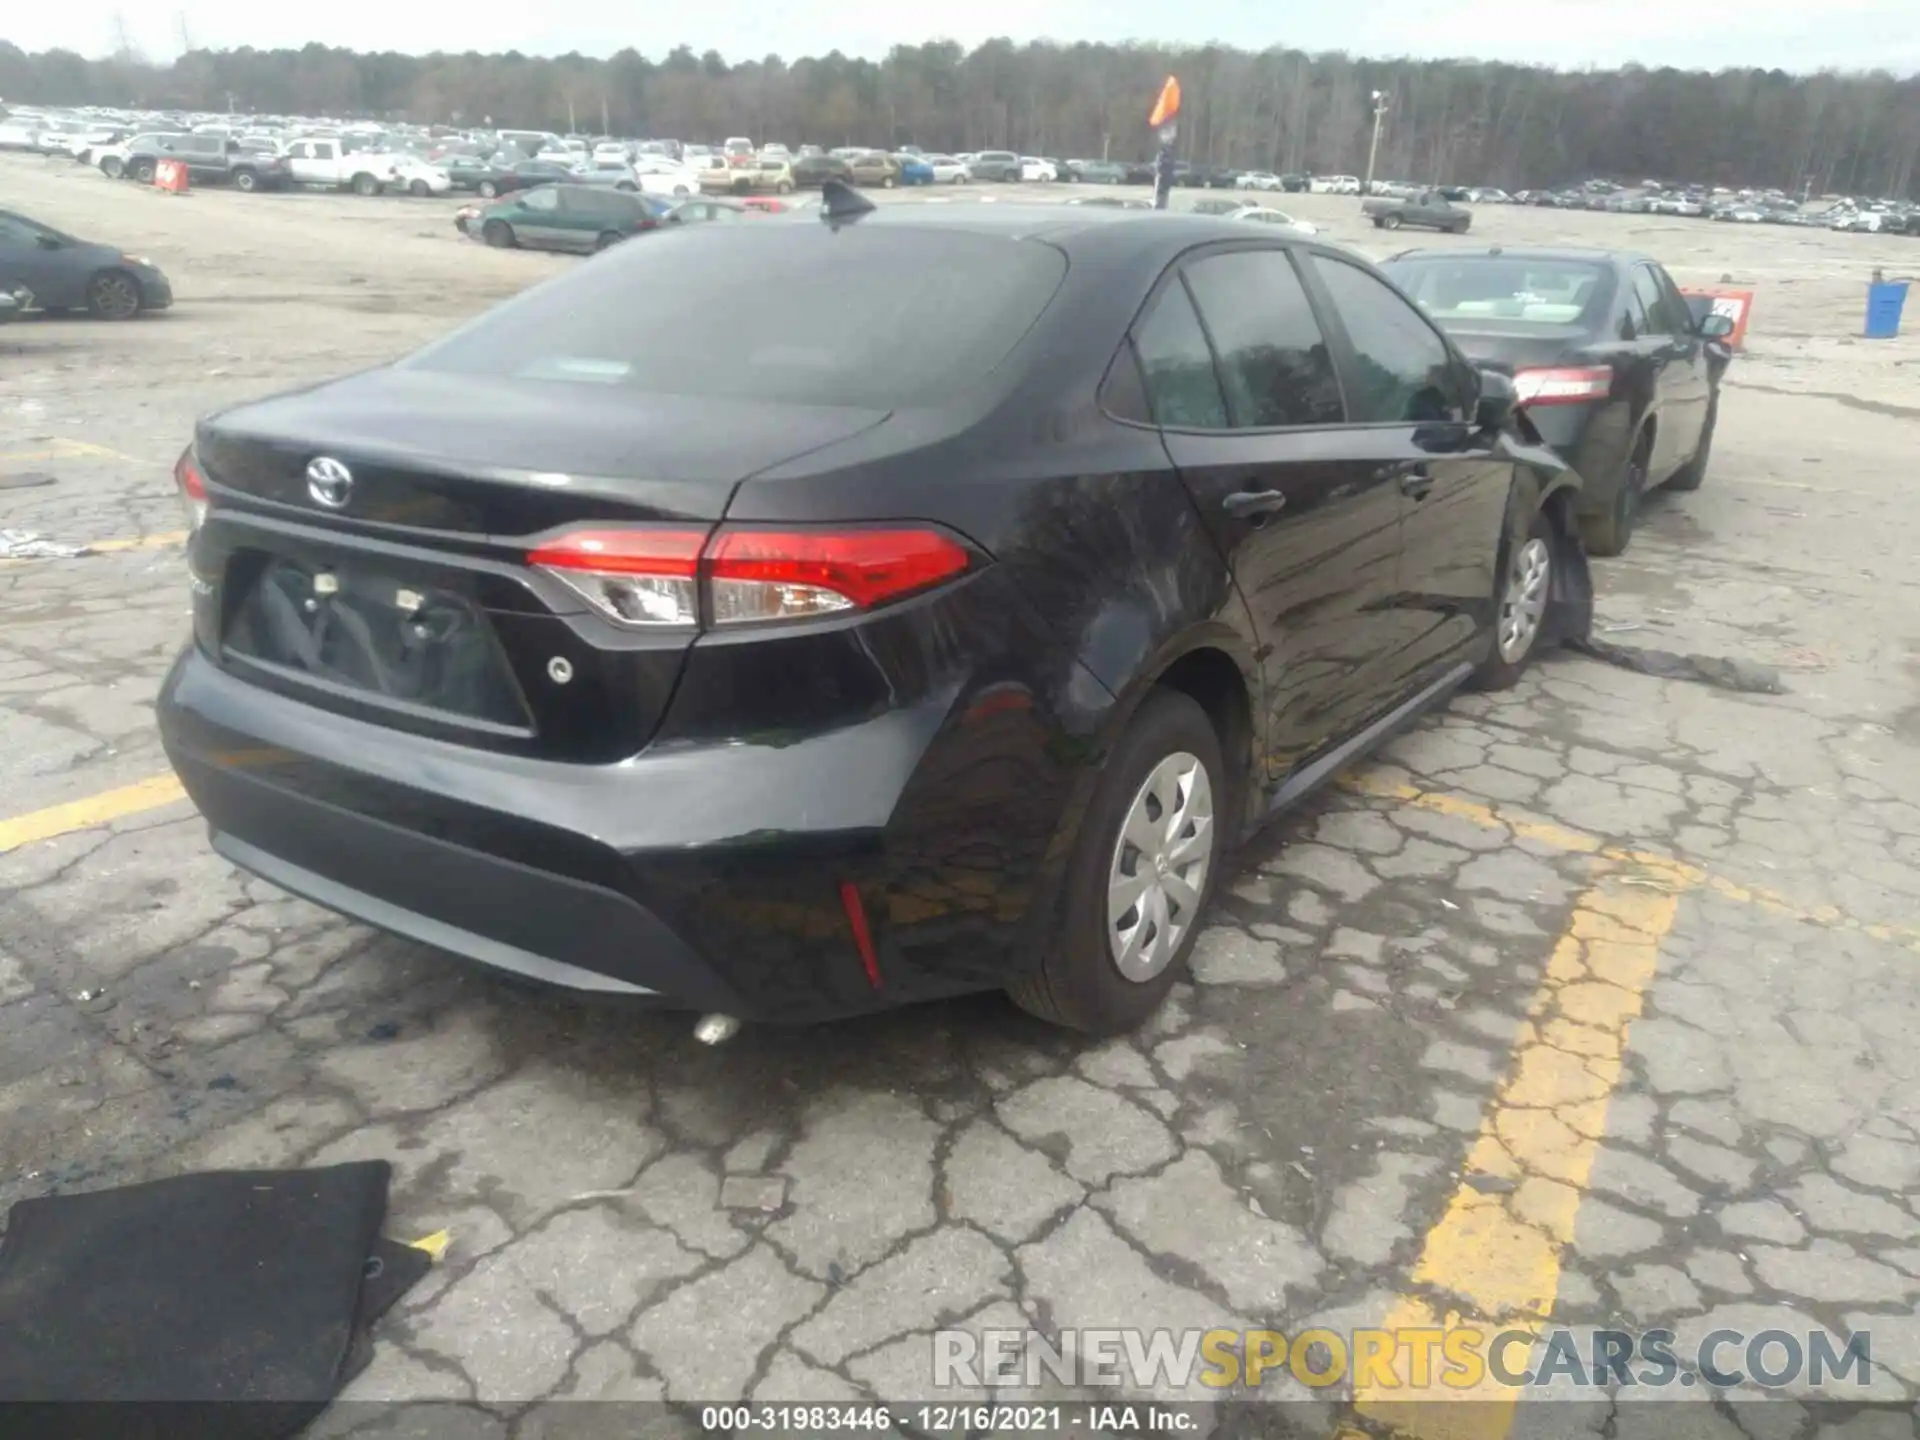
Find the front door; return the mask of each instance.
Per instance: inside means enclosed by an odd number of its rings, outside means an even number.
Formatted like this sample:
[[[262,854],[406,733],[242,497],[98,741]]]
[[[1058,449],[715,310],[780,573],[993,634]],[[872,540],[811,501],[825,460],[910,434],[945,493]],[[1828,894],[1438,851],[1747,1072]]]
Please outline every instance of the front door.
[[[1161,292],[1135,340],[1151,404],[1172,458],[1230,568],[1258,632],[1266,702],[1269,776],[1277,779],[1352,730],[1364,719],[1379,659],[1391,639],[1391,601],[1399,550],[1399,493],[1354,454],[1332,359],[1288,250],[1277,245],[1219,249],[1189,260]]]
[[[0,214],[0,290],[10,294],[25,292],[34,308],[76,306],[85,302],[80,268],[61,264],[64,258],[50,243],[56,238],[31,222],[17,216]]]
[[[511,221],[517,238],[521,243],[540,248],[563,249],[578,248],[578,235],[561,212],[559,187],[544,185],[524,192],[517,207],[518,213]]]
[[[1465,366],[1434,326],[1407,300],[1362,266],[1316,252],[1311,263],[1328,330],[1338,338],[1343,381],[1359,452],[1398,490],[1403,518],[1393,644],[1384,666],[1382,708],[1466,662],[1479,659],[1493,624],[1503,535],[1512,483],[1512,465],[1494,452],[1498,436],[1477,432],[1471,424],[1475,390]]]
[[[1649,302],[1650,319],[1656,312],[1666,333],[1668,360],[1661,377],[1663,410],[1667,413],[1673,446],[1667,458],[1667,469],[1659,473],[1661,479],[1690,460],[1698,446],[1712,394],[1709,358],[1690,308],[1667,273],[1655,263],[1636,266],[1636,287]],[[1640,277],[1644,274],[1651,284],[1643,287]]]

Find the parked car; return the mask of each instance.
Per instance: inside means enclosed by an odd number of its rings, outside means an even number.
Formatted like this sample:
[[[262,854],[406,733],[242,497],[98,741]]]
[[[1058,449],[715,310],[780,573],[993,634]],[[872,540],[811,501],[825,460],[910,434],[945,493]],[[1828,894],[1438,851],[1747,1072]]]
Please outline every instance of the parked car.
[[[572,166],[553,159],[521,159],[494,170],[476,183],[475,189],[482,198],[490,199],[541,186],[563,183],[572,183],[578,178]]]
[[[640,995],[740,1018],[802,1022],[999,987],[1048,1020],[1101,1033],[1144,1023],[1183,972],[1233,843],[1467,682],[1498,689],[1589,609],[1564,460],[1523,438],[1505,378],[1482,374],[1370,264],[1333,246],[1214,220],[1062,206],[1039,237],[1025,208],[845,205],[833,223],[672,228],[529,291],[398,363],[207,416],[175,471],[192,516],[193,634],[160,692],[161,737],[221,856],[337,911],[488,964],[590,991]],[[715,324],[739,310],[742,276],[753,286],[750,322]]]
[[[701,193],[699,168],[656,155],[643,155],[634,162],[633,171],[640,189],[644,193],[679,199],[689,198]]]
[[[673,224],[701,224],[715,222],[728,222],[750,217],[754,212],[742,204],[716,199],[686,200],[673,206],[665,216],[667,222]]]
[[[445,194],[452,188],[451,173],[443,167],[409,154],[358,150],[338,138],[311,137],[288,143],[278,154],[294,184],[335,189],[349,189],[361,196],[373,196],[390,187],[418,196]]]
[[[850,183],[853,179],[851,166],[842,158],[821,153],[803,155],[791,163],[790,170],[796,187],[818,187],[830,179]]]
[[[1472,212],[1448,200],[1437,191],[1427,190],[1409,198],[1369,199],[1363,202],[1362,213],[1375,227],[1391,230],[1409,226],[1434,229],[1455,234],[1465,233],[1471,226]]]
[[[1064,201],[1066,205],[1145,210],[1150,210],[1154,208],[1151,201],[1137,198],[1100,195],[1098,196],[1077,196]]]
[[[476,155],[465,153],[445,153],[435,161],[447,174],[452,188],[460,190],[477,190],[480,184],[494,173],[494,167],[487,161]]]
[[[934,184],[937,178],[933,167],[920,157],[903,153],[899,153],[891,156],[899,168],[901,185],[917,186]]]
[[[223,134],[151,134],[136,138],[128,147],[123,163],[123,173],[141,184],[152,184],[162,160],[173,159],[186,165],[190,184],[227,183],[244,192],[286,188],[292,181],[286,163],[277,156],[252,154],[241,150],[236,143]]]
[[[974,156],[968,165],[970,179],[983,182],[1002,182],[1017,181],[1022,178],[1022,163],[1020,157],[1008,151],[983,151]]]
[[[1243,205],[1228,213],[1230,218],[1250,222],[1284,227],[1304,236],[1313,236],[1319,234],[1319,227],[1270,206],[1254,205]]]
[[[1027,156],[1020,159],[1021,172],[1019,177],[1022,181],[1053,183],[1060,179],[1059,171],[1050,160],[1039,157]]]
[[[1083,183],[1117,185],[1128,183],[1127,167],[1119,163],[1107,161],[1083,161],[1078,163],[1077,179]]]
[[[921,158],[932,172],[934,182],[940,184],[956,184],[965,183],[968,178],[967,166],[955,157],[943,155],[928,155]]]
[[[501,198],[490,204],[465,207],[456,214],[456,227],[494,247],[584,252],[604,250],[632,236],[660,228],[674,207],[663,198],[603,187],[553,183]]]
[[[1262,171],[1242,172],[1235,180],[1236,188],[1273,191],[1281,189],[1280,177],[1270,172]]]
[[[1503,248],[1489,251],[1415,250],[1396,256],[1381,267],[1478,363],[1508,371],[1535,427],[1583,476],[1580,515],[1587,548],[1596,555],[1618,555],[1631,540],[1644,492],[1662,484],[1677,490],[1695,490],[1704,480],[1715,428],[1719,385],[1732,354],[1722,342],[1732,324],[1716,314],[1697,319],[1660,264],[1637,254],[1597,250]]]
[[[898,161],[884,152],[876,151],[857,152],[848,158],[852,180],[859,185],[893,188],[901,182],[901,168]]]
[[[126,320],[145,312],[164,310],[174,303],[168,278],[148,259],[108,245],[85,241],[15,212],[0,211],[0,291],[15,295],[19,308],[51,312],[83,309],[99,319]]]

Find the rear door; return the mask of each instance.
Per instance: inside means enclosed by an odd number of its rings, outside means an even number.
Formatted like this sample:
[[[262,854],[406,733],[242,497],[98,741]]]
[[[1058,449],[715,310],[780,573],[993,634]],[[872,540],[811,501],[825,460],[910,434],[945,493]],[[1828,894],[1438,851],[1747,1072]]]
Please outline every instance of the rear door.
[[[1288,249],[1257,245],[1203,251],[1165,284],[1137,332],[1136,343],[1154,416],[1203,520],[1229,564],[1261,638],[1271,776],[1279,777],[1360,724],[1370,708],[1377,662],[1392,640],[1391,597],[1398,563],[1400,495],[1354,447],[1332,358]]]
[[[1310,263],[1328,329],[1335,341],[1356,443],[1372,476],[1395,489],[1403,518],[1399,570],[1391,607],[1391,640],[1380,659],[1379,682],[1388,700],[1407,694],[1469,659],[1492,626],[1499,555],[1512,479],[1512,463],[1495,456],[1492,437],[1475,431],[1471,422],[1476,387],[1469,368],[1432,323],[1398,292],[1361,265],[1318,251]]]

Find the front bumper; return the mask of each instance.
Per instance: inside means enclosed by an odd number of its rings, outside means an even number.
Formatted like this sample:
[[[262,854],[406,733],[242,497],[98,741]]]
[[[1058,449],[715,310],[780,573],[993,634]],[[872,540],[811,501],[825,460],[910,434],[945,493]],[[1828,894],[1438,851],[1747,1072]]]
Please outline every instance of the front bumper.
[[[193,646],[178,659],[161,692],[157,717],[168,756],[209,825],[213,847],[239,866],[333,910],[472,960],[577,989],[639,995],[756,1021],[820,1021],[1003,984],[1030,960],[1019,939],[1044,911],[1046,848],[1063,813],[1065,784],[1030,713],[1011,707],[951,722],[952,694],[851,725],[774,743],[672,744],[610,766],[562,763],[450,744],[325,712],[234,679]],[[843,890],[859,895],[878,951],[881,981],[871,979],[856,945]]]
[[[137,273],[136,278],[142,293],[143,308],[150,311],[170,308],[174,302],[174,295],[170,283],[164,275],[157,271],[142,271]]]

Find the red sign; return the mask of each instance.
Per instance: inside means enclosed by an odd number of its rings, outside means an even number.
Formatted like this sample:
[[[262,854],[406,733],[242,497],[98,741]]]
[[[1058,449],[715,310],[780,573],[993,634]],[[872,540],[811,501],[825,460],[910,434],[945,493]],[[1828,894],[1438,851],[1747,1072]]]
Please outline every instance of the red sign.
[[[1715,287],[1682,287],[1682,295],[1689,297],[1705,297],[1711,300],[1711,313],[1726,315],[1733,323],[1733,329],[1726,342],[1736,350],[1742,348],[1749,321],[1754,295],[1753,290]]]
[[[162,159],[156,166],[153,182],[156,188],[175,193],[182,193],[187,191],[189,183],[187,166],[183,162],[173,159]]]

